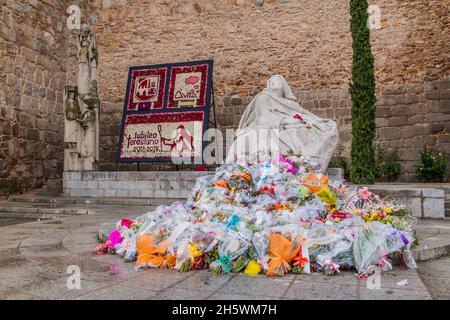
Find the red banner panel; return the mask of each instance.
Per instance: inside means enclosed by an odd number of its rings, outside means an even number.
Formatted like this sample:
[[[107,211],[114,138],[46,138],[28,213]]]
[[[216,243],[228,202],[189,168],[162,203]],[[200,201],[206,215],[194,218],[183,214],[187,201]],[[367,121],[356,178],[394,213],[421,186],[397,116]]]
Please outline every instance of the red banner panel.
[[[202,153],[205,146],[203,135],[207,129],[212,98],[212,74],[213,60],[148,66],[131,67],[129,71],[128,82],[123,112],[121,132],[117,158],[119,162],[171,161],[175,158],[187,158],[202,159]]]

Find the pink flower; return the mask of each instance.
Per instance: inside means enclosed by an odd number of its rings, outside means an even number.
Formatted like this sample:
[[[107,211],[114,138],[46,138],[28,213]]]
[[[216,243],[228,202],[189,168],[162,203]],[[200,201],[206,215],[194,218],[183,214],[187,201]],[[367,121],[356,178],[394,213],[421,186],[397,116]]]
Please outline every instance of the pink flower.
[[[108,248],[113,248],[113,250],[116,246],[117,245],[121,243],[122,239],[120,232],[116,229],[109,234],[109,239],[108,239],[110,242],[108,246]]]
[[[367,187],[363,187],[358,190],[358,196],[363,200],[368,200],[369,198],[372,194],[368,189]]]
[[[291,160],[287,158],[282,155],[281,155],[277,158],[277,162],[279,163],[282,163],[286,165],[286,166],[284,169],[284,171],[289,173],[294,174],[296,173],[296,169],[292,161]]]
[[[121,228],[122,227],[125,227],[129,229],[132,226],[133,222],[132,220],[128,219],[122,219],[120,223]]]
[[[102,243],[98,244],[95,248],[95,253],[99,255],[104,254],[106,254],[108,252],[108,248],[110,244],[110,242],[109,240],[104,243]]]

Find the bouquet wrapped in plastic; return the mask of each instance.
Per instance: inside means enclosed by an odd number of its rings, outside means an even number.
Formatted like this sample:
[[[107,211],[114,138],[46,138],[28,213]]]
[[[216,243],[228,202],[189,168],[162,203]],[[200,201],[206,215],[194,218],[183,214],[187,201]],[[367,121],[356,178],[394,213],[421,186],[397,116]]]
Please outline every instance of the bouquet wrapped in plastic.
[[[241,272],[253,276],[263,272],[269,276],[282,276],[288,272],[301,273],[323,272],[331,275],[346,269],[355,269],[363,278],[378,268],[384,271],[392,270],[392,257],[400,255],[405,265],[414,269],[415,264],[411,251],[417,241],[414,230],[416,221],[405,206],[390,198],[382,199],[365,188],[347,188],[343,181],[331,179],[322,173],[318,164],[299,155],[288,154],[253,162],[241,159],[234,163],[227,163],[217,168],[215,174],[197,178],[195,186],[186,203],[176,202],[170,205],[161,205],[154,210],[132,220],[122,219],[108,231],[102,229],[100,243],[95,249],[98,254],[117,254],[127,261],[136,261],[136,268],[174,268],[180,271],[208,269],[218,273]]]
[[[266,273],[267,276],[283,276],[291,270],[290,263],[298,253],[300,249],[301,245],[301,241],[296,239],[292,242],[285,237],[279,234],[275,233],[271,233],[269,239],[269,248],[270,260],[268,265],[268,269]]]
[[[246,253],[249,246],[249,242],[238,233],[230,230],[226,233],[225,233],[218,247],[219,259],[211,263],[210,268],[214,273],[221,273],[238,272],[242,270],[247,264],[249,259]]]

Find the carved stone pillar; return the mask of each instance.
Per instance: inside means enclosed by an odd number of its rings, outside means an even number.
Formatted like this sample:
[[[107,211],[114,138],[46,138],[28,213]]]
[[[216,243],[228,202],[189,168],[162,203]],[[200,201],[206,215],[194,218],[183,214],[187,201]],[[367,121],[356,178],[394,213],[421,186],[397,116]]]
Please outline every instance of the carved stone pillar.
[[[77,82],[77,86],[65,86],[65,93],[64,105],[65,113],[65,128],[64,135],[65,147],[64,156],[65,154],[64,167],[64,171],[91,171],[96,170],[99,158],[99,101],[97,91],[97,84],[96,73],[98,58],[95,35],[88,26],[84,25],[77,35],[77,59],[78,65]]]

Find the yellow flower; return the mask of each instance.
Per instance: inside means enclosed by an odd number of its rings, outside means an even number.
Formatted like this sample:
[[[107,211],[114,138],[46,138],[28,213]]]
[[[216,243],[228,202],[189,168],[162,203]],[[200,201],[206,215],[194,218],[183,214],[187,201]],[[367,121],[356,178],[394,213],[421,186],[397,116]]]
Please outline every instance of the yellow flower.
[[[391,208],[387,207],[386,208],[385,206],[384,211],[389,214],[392,212]]]
[[[202,250],[200,250],[198,249],[198,245],[197,243],[192,245],[190,244],[189,243],[188,248],[191,254],[192,259],[196,259],[194,258],[201,256],[203,254]]]
[[[253,260],[250,260],[246,267],[244,272],[246,275],[253,276],[257,276],[262,270],[262,268],[260,264]]]

